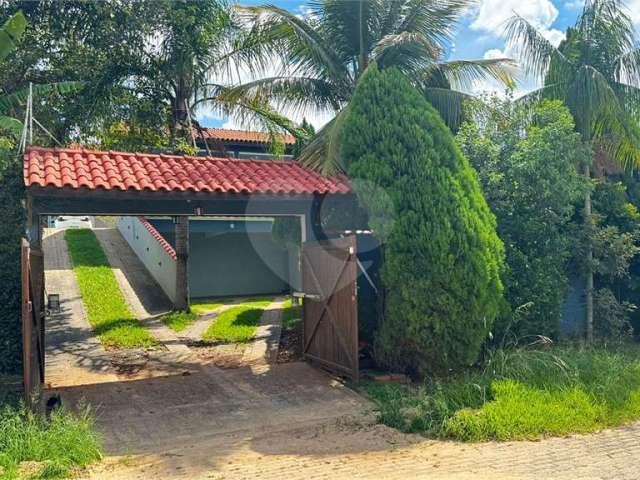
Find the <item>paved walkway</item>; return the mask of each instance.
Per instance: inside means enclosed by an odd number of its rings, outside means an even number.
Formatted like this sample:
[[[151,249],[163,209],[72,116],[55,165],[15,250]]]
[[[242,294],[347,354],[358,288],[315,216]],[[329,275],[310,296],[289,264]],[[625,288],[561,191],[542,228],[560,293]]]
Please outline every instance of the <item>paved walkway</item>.
[[[48,293],[56,293],[60,295],[61,313],[52,315],[46,319],[45,328],[46,361],[45,366],[45,382],[52,387],[63,385],[78,385],[116,381],[117,377],[111,365],[110,357],[94,334],[87,320],[75,275],[72,269],[63,229],[44,229],[43,244],[45,271],[45,285]]]
[[[268,307],[264,309],[254,340],[248,346],[243,355],[243,361],[249,365],[267,365],[276,363],[282,324],[282,310],[286,299],[279,298],[273,301]]]
[[[279,365],[257,374],[249,368],[222,370],[212,366],[201,367],[195,374],[59,389],[64,404],[72,408],[84,400],[97,409],[97,428],[103,437],[105,450],[111,454],[141,454],[166,451],[194,443],[206,442],[211,439],[232,438],[236,440],[300,425],[314,424],[346,415],[359,416],[369,408],[369,403],[322,372],[304,363],[293,363],[285,365]]]
[[[145,366],[134,375],[135,378],[150,378],[156,376],[161,376],[179,374],[190,371],[190,363],[192,352],[175,333],[160,320],[161,316],[172,309],[172,304],[155,280],[149,273],[142,262],[116,228],[97,228],[94,232],[104,251],[111,266],[119,286],[132,313],[149,331],[152,336],[161,343],[163,348],[158,350],[145,352]]]
[[[383,426],[364,426],[342,420],[304,428],[298,428],[241,439],[229,437],[195,443],[150,455],[111,458],[85,476],[94,480],[146,479],[167,480],[179,479],[250,480],[368,479],[403,480],[409,479],[450,480],[637,480],[640,476],[640,423],[589,435],[530,442],[467,444],[439,441],[428,441],[416,436],[402,435]]]

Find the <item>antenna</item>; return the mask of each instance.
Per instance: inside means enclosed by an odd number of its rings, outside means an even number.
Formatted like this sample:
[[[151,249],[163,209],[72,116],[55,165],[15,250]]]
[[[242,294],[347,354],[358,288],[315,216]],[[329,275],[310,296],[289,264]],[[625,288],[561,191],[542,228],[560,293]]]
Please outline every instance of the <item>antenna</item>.
[[[18,154],[24,153],[27,145],[33,145],[33,127],[34,123],[59,146],[63,145],[56,139],[54,135],[45,128],[33,115],[33,83],[30,81],[29,86],[28,95],[26,104],[25,117],[20,142],[18,148]]]

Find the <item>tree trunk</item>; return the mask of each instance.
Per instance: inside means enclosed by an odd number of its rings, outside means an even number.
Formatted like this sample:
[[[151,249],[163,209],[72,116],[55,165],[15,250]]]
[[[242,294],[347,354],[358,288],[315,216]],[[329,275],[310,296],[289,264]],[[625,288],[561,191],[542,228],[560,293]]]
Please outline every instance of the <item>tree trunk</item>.
[[[591,193],[589,190],[586,194],[584,204],[584,216],[585,228],[587,232],[587,250],[586,259],[587,263],[585,289],[586,301],[586,339],[588,343],[593,342],[593,301],[594,277],[592,269],[593,261],[593,248],[590,237],[592,228],[591,229],[592,217]],[[590,166],[585,166],[584,174],[588,181],[590,181]]]

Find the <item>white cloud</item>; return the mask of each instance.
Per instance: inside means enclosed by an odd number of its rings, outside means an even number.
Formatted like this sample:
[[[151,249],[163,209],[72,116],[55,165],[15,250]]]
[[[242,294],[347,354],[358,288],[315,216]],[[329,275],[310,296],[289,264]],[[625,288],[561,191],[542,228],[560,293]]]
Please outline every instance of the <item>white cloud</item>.
[[[564,7],[568,10],[578,11],[582,9],[584,7],[585,1],[586,0],[572,0],[568,1],[564,1]]]
[[[471,24],[471,28],[475,30],[485,31],[498,36],[502,34],[507,21],[516,13],[532,23],[536,28],[546,30],[551,26],[558,16],[559,12],[551,0],[483,0],[477,10],[477,16]]]
[[[492,59],[507,58],[508,56],[503,50],[497,49],[491,49],[486,51],[483,57],[485,59]]]
[[[541,33],[550,43],[557,47],[566,37],[565,33],[556,29],[550,29],[546,30],[542,29]]]
[[[628,13],[632,19],[636,27],[636,29],[640,29],[640,0],[628,0],[625,2],[628,10]],[[640,36],[640,31],[635,32]]]

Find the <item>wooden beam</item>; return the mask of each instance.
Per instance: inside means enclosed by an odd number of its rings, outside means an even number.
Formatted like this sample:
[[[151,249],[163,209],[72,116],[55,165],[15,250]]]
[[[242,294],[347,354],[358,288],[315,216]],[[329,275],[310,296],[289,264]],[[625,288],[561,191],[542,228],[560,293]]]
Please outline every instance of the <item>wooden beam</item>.
[[[183,215],[175,217],[175,248],[177,260],[176,261],[176,297],[174,306],[176,310],[189,311],[189,282],[188,269],[189,247],[189,217]]]

